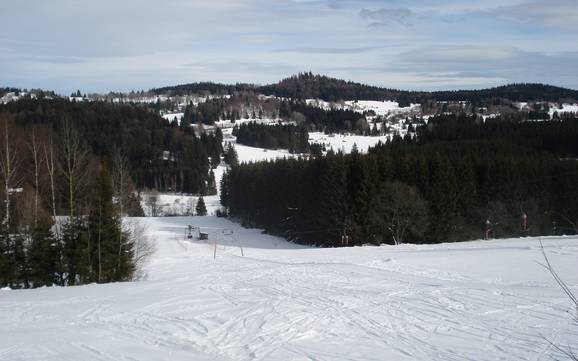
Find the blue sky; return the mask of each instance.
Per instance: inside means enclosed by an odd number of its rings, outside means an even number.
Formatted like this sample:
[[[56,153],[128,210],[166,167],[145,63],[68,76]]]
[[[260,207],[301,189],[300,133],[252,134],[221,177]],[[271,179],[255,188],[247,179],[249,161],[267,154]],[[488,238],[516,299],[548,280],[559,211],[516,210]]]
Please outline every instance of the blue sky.
[[[429,90],[486,87],[514,82],[541,82],[578,89],[578,4],[576,0],[472,0],[468,1],[448,0],[359,0],[168,0],[162,1],[140,0],[26,0],[16,1],[0,0],[0,86],[53,89],[64,94],[79,88],[82,92],[140,89],[199,81],[269,83],[304,70],[369,84],[396,88]]]

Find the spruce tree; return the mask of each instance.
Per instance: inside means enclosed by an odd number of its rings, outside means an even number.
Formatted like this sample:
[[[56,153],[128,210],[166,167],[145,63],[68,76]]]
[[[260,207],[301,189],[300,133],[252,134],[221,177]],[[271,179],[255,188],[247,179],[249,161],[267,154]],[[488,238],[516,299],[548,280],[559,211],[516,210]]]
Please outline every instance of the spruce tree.
[[[31,242],[28,251],[29,277],[32,287],[51,286],[55,284],[59,284],[59,263],[60,253],[59,244],[50,231],[51,223],[46,219],[41,219],[36,228],[31,235]]]
[[[91,256],[90,241],[84,225],[80,217],[75,217],[69,219],[61,228],[61,233],[63,248],[63,261],[64,265],[62,282],[66,285],[73,285],[82,284],[94,281],[91,264],[93,260]]]
[[[237,165],[238,163],[238,156],[236,151],[233,145],[229,145],[226,151],[224,159],[227,164],[232,167]]]
[[[217,194],[217,190],[215,176],[213,171],[212,168],[209,172],[208,182],[207,187],[207,194],[210,195],[215,195]]]
[[[198,201],[196,207],[196,215],[199,216],[205,216],[207,215],[207,211],[203,197],[201,196]]]
[[[132,256],[133,252],[133,246],[128,240],[127,235],[122,232],[120,216],[117,208],[113,203],[113,191],[111,178],[104,169],[97,178],[95,196],[92,209],[89,216],[89,234],[91,242],[92,254],[92,272],[95,276],[97,282],[107,282],[128,280],[132,275],[134,268]]]

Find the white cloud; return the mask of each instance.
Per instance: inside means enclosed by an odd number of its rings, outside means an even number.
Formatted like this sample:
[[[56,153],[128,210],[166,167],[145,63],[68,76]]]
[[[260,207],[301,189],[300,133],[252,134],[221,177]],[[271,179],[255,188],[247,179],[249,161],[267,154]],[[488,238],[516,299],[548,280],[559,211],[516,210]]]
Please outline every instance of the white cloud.
[[[538,24],[543,26],[573,31],[578,33],[578,3],[574,0],[551,0],[547,1],[536,1],[510,6],[505,6],[499,7],[492,11],[491,15],[503,18],[509,20],[517,21],[529,25],[534,25]]]
[[[413,88],[478,86],[485,80],[490,85],[500,81],[534,80],[578,87],[574,69],[578,63],[572,52],[578,50],[576,34],[577,12],[574,0],[537,1],[533,0],[358,0],[174,0],[163,2],[148,0],[105,0],[88,2],[75,0],[0,1],[0,22],[3,26],[0,43],[0,85],[53,88],[66,92],[71,89],[93,90],[132,89],[203,80],[226,82],[270,82],[299,71],[312,71],[380,85]]]

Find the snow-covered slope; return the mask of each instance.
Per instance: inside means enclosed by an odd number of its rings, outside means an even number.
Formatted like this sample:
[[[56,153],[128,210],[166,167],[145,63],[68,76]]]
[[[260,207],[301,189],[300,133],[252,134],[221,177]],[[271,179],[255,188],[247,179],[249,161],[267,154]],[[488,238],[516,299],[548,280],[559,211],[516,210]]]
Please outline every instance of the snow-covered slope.
[[[548,274],[539,264],[541,257],[537,239],[498,240],[422,246],[410,245],[337,249],[305,248],[216,217],[142,218],[148,225],[148,233],[158,250],[147,267],[148,279],[140,282],[0,292],[0,359],[11,360],[369,360],[549,360],[555,351],[551,343],[578,348],[578,326],[570,320],[575,311]],[[577,292],[578,238],[544,238],[546,250],[552,262],[571,287]],[[200,226],[218,244],[215,260],[213,244],[184,240],[184,228],[189,224]],[[233,236],[224,236],[223,229],[233,230]]]

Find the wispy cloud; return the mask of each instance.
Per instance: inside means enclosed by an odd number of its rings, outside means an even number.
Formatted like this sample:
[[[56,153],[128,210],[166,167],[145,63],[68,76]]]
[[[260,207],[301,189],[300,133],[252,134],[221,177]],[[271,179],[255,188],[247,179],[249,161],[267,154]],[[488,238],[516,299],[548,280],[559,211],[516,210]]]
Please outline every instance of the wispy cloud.
[[[506,19],[510,21],[516,21],[528,25],[540,25],[545,27],[562,29],[574,31],[578,34],[578,3],[574,0],[551,0],[547,1],[533,1],[526,3],[509,6],[502,6],[488,12],[488,15]]]
[[[291,48],[277,49],[273,52],[286,53],[292,53],[315,54],[354,54],[363,53],[374,50],[383,48],[384,47],[373,46],[369,47],[365,47],[343,48]]]
[[[575,0],[317,0],[172,0],[162,4],[153,0],[104,0],[88,2],[73,0],[29,0],[25,1],[0,1],[0,82],[23,87],[41,87],[68,92],[72,90],[126,90],[202,80],[237,82],[268,83],[299,71],[312,71],[377,85],[416,89],[478,87],[513,81],[539,81],[578,88],[578,7]]]
[[[364,8],[359,11],[361,17],[370,21],[369,26],[373,27],[377,27],[395,24],[406,26],[411,26],[410,19],[413,15],[412,11],[408,8],[381,8],[376,10],[372,10]]]

